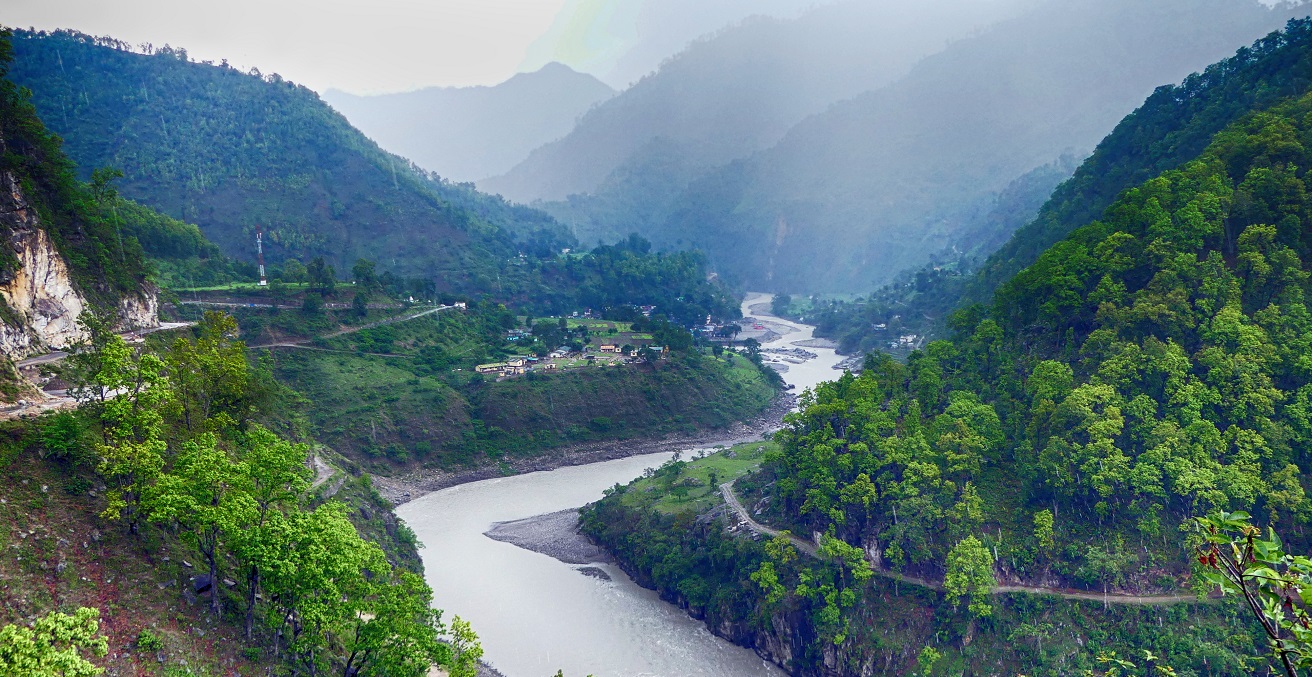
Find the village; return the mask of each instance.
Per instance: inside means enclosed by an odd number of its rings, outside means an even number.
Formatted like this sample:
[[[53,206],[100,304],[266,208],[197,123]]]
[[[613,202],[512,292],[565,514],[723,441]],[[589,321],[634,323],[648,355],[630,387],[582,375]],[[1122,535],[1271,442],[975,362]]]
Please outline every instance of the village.
[[[560,344],[543,355],[526,349],[524,355],[512,355],[501,361],[477,365],[474,370],[479,374],[499,379],[516,377],[531,373],[545,373],[584,368],[599,368],[652,363],[666,358],[670,352],[667,346],[657,344],[653,334],[634,330],[632,322],[605,320],[594,317],[590,310],[563,318],[539,318],[534,326],[531,318],[524,318],[522,326],[507,331],[505,337],[508,343],[526,346],[548,339],[556,339],[547,345]],[[651,307],[642,307],[644,316],[650,316]],[[535,331],[534,327],[544,325],[550,330]]]

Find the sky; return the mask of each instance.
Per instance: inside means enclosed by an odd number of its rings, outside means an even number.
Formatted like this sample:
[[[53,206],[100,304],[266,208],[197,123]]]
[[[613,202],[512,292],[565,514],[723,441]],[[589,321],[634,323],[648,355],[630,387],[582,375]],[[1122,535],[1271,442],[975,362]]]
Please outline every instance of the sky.
[[[492,85],[505,80],[517,72],[535,70],[551,61],[560,61],[621,88],[645,74],[692,39],[756,12],[788,16],[822,0],[221,0],[0,0],[0,24],[18,28],[70,28],[95,35],[108,35],[132,44],[183,47],[194,60],[228,61],[241,69],[256,67],[319,91],[334,87],[357,95],[407,91],[428,86]]]

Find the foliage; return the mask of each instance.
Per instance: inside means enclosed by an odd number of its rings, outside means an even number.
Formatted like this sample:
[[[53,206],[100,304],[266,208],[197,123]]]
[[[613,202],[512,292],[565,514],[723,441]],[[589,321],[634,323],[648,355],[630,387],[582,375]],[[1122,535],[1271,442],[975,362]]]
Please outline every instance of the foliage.
[[[140,242],[134,236],[123,237],[120,217],[115,208],[120,202],[108,183],[113,174],[101,172],[97,183],[89,186],[76,180],[73,165],[65,155],[60,137],[49,131],[38,117],[30,92],[12,82],[14,68],[22,66],[13,60],[12,33],[3,30],[0,34],[0,171],[14,174],[24,197],[34,209],[38,225],[47,232],[58,250],[68,262],[75,284],[86,297],[101,308],[113,308],[122,297],[140,295],[149,268]],[[0,256],[0,276],[9,279],[16,271],[19,262],[8,247]],[[129,211],[122,216],[137,225],[136,213]],[[13,234],[5,232],[6,240]]]
[[[364,539],[349,518],[351,509],[342,501],[317,502],[310,492],[307,445],[289,442],[254,420],[272,406],[262,382],[268,377],[248,362],[231,316],[208,312],[193,334],[173,341],[164,357],[134,350],[90,318],[91,341],[77,357],[70,376],[83,378],[78,387],[103,433],[101,470],[112,482],[105,518],[126,520],[135,531],[139,523],[151,523],[179,536],[206,563],[209,606],[220,615],[225,601],[242,607],[248,640],[260,631],[299,669],[317,673],[332,669],[350,674],[407,677],[427,671],[430,665],[446,666],[454,674],[471,675],[468,656],[478,657],[476,638],[463,624],[455,636],[431,605],[431,591],[418,575],[393,567],[378,544]],[[243,581],[220,585],[229,573]]]
[[[84,651],[96,656],[104,656],[107,652],[107,639],[99,634],[99,613],[97,609],[82,607],[71,616],[60,612],[52,612],[36,621],[30,626],[7,625],[0,629],[0,670],[5,674],[29,677],[90,677],[104,673],[102,669],[97,667],[82,656]]]
[[[949,598],[954,599],[954,605],[959,605],[962,597],[969,597],[969,611],[976,616],[983,617],[991,615],[993,609],[988,603],[988,598],[997,583],[993,571],[994,559],[990,551],[986,548],[973,536],[968,536],[956,545],[948,554],[947,571],[944,580],[944,586]]]
[[[1312,668],[1312,618],[1306,608],[1312,601],[1312,558],[1287,552],[1282,541],[1271,528],[1263,538],[1262,529],[1252,525],[1250,516],[1243,512],[1220,512],[1198,520],[1203,543],[1198,547],[1199,573],[1204,583],[1225,593],[1238,595],[1260,624],[1269,641],[1271,651],[1288,677],[1295,677],[1296,670]]]

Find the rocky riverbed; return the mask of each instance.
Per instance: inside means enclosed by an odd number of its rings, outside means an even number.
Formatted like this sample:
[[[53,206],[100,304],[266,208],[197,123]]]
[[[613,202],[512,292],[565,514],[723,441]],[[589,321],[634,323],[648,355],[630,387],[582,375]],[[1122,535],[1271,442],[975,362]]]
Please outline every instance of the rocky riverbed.
[[[552,557],[564,563],[582,565],[615,562],[610,554],[595,544],[579,531],[579,509],[570,509],[513,521],[496,523],[484,535],[495,540],[507,543]],[[593,567],[591,569],[606,576],[604,571]]]

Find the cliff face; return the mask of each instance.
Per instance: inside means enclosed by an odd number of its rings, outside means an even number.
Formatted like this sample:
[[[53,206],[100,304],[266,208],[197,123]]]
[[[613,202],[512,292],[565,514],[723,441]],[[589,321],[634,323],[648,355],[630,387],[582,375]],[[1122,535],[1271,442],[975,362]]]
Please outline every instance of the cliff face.
[[[52,349],[66,348],[86,337],[76,321],[89,304],[75,286],[65,259],[56,249],[46,231],[41,228],[37,212],[24,196],[18,180],[11,172],[0,173],[0,231],[9,233],[8,241],[0,246],[7,246],[17,260],[16,269],[0,283],[0,296],[7,307],[0,314],[0,353],[12,360]],[[118,324],[125,329],[140,329],[157,325],[157,300],[154,288],[146,288],[140,297],[126,297],[118,307]]]

